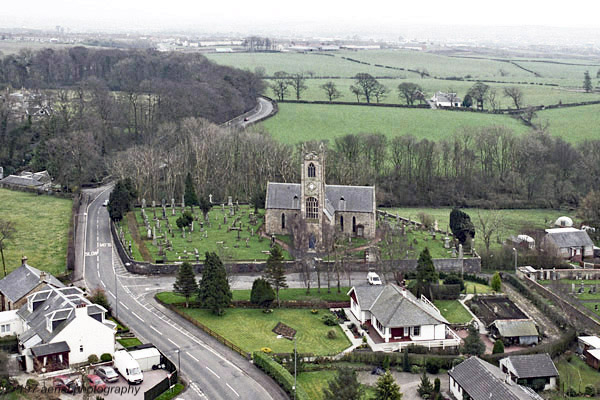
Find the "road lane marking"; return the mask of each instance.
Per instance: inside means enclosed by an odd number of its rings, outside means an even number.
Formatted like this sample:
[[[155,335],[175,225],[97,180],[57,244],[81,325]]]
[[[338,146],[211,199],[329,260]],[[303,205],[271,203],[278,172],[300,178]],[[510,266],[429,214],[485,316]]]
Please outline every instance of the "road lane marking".
[[[102,280],[100,281],[104,288],[105,287],[106,289],[106,285],[105,284]]]
[[[150,328],[156,332],[160,335],[161,335],[162,337],[163,333],[157,330],[157,329],[150,325]]]
[[[116,297],[109,289],[108,293],[113,297],[116,299]]]
[[[128,305],[126,305],[121,301],[118,302],[126,309],[129,310],[129,307],[126,306]]]
[[[188,352],[186,352],[187,355],[197,362],[199,362],[199,360],[193,356],[193,355]]]
[[[179,348],[179,345],[170,339],[168,338],[167,340],[169,341],[174,345]]]
[[[145,322],[143,319],[134,312],[132,310],[132,314],[137,318],[143,322]]]
[[[227,387],[233,391],[237,396],[237,397],[241,397],[240,396],[235,389],[234,389],[227,383],[226,382]]]
[[[212,369],[207,366],[206,367],[207,370],[208,368],[208,372],[209,371],[215,376],[219,379],[221,379],[219,375],[215,373]]]
[[[98,277],[100,277],[100,271],[98,268],[97,273]]]

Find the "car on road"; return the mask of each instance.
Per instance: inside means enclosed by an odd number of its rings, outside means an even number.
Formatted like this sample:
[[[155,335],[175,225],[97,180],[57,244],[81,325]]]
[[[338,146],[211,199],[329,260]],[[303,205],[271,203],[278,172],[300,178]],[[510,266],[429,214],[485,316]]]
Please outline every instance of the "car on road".
[[[108,199],[106,200],[102,203],[102,206],[107,207],[109,203],[109,200]]]
[[[382,285],[381,279],[380,278],[377,273],[373,272],[369,272],[367,275],[367,280],[370,285]]]
[[[77,385],[76,380],[72,378],[65,375],[61,375],[53,378],[53,387],[63,392],[69,393],[73,393]]]
[[[244,122],[248,122],[249,121],[249,117],[245,117],[244,120]]]
[[[115,382],[119,380],[119,376],[113,368],[109,366],[101,366],[96,368],[95,369],[95,374],[100,377],[100,378],[106,382]]]
[[[88,374],[87,376],[88,382],[89,385],[97,392],[103,391],[106,387],[106,385],[104,381],[97,375],[92,374]]]

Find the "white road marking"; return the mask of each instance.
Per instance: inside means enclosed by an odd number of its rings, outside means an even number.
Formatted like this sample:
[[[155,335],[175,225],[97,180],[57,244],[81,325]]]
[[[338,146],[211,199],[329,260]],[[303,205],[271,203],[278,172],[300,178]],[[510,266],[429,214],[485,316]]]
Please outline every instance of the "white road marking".
[[[129,310],[129,308],[121,301],[118,302],[126,309]]]
[[[106,289],[106,285],[105,284],[102,280],[100,281],[104,288],[105,287]]]
[[[135,313],[132,311],[132,314],[137,318],[143,322],[145,322],[144,320]]]
[[[179,345],[170,339],[168,338],[167,340],[171,342],[171,343],[177,347],[179,347]]]
[[[163,333],[157,330],[157,329],[150,325],[150,328],[156,332],[160,335],[161,335],[162,337]]]
[[[116,297],[109,289],[108,293],[113,297],[116,299]]]
[[[207,366],[206,365],[206,369],[207,369],[214,375],[219,379],[221,379],[219,375],[215,373],[212,369]]]
[[[191,358],[197,362],[198,362],[200,361],[188,352],[185,353]]]
[[[98,277],[100,277],[100,271],[98,268],[97,273]]]
[[[241,397],[240,396],[235,389],[234,389],[227,383],[226,382],[227,387],[233,391],[237,396],[237,397]]]

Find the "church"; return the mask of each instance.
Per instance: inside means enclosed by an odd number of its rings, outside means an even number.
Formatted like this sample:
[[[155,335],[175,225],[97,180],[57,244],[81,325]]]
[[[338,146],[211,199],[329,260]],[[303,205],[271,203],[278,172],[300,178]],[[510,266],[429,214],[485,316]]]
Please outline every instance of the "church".
[[[337,231],[351,237],[363,237],[367,239],[374,239],[376,232],[376,209],[375,186],[360,186],[326,185],[325,180],[325,153],[322,147],[319,152],[306,152],[302,160],[301,184],[293,183],[268,183],[266,197],[265,228],[267,234],[284,235],[291,234],[292,227],[297,218],[301,218],[306,224],[306,229],[308,233],[308,250],[317,250],[322,248],[324,226],[328,225]]]

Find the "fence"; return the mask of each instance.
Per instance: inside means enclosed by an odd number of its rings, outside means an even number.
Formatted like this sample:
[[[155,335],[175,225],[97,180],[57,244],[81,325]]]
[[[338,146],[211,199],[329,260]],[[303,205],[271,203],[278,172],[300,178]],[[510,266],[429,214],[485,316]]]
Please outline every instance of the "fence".
[[[166,370],[170,372],[169,376],[164,379],[151,388],[144,392],[144,400],[153,400],[170,388],[170,387],[178,382],[178,372],[173,362],[161,353],[161,362],[165,364]]]
[[[174,305],[162,302],[159,298],[155,296],[156,301],[157,301],[172,311],[176,313],[182,317],[214,338],[220,343],[231,349],[244,357],[249,360],[251,359],[251,353],[245,351],[241,348],[225,338],[216,332],[212,330],[198,321],[182,312]]]

